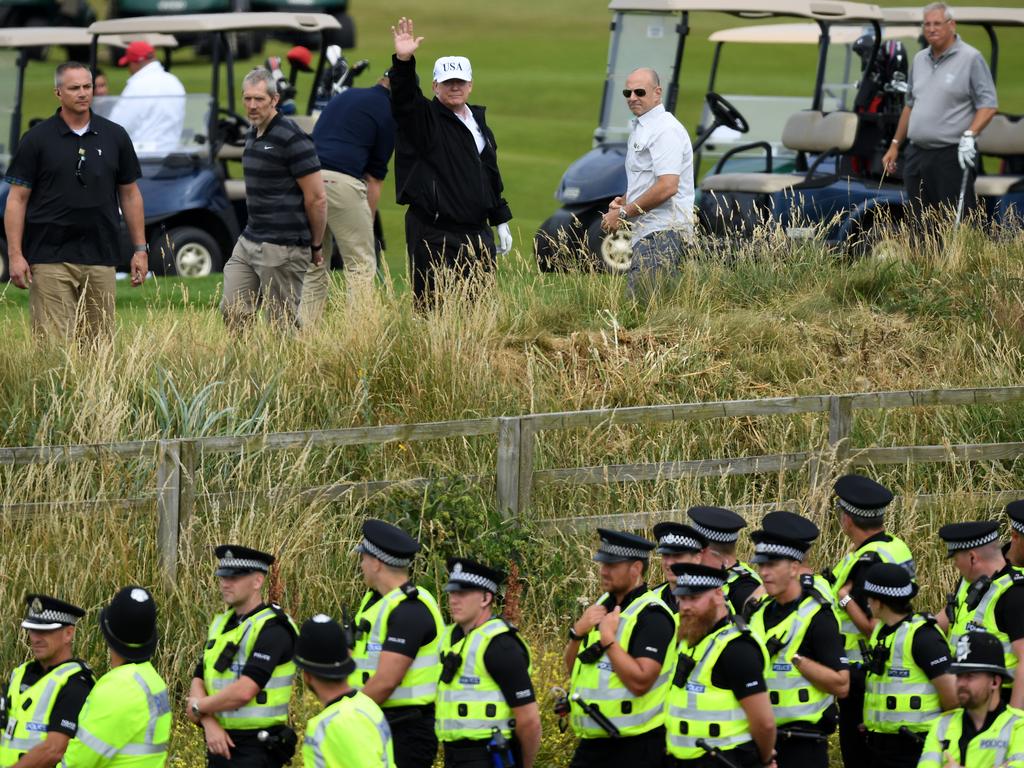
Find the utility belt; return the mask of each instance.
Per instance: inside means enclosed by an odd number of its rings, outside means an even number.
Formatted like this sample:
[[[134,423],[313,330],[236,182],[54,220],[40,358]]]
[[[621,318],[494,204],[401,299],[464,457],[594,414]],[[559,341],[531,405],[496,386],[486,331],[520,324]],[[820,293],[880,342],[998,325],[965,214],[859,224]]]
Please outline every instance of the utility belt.
[[[276,760],[283,764],[287,763],[293,758],[297,748],[298,739],[295,730],[285,724],[257,729],[226,729],[227,734],[236,745],[261,746]]]
[[[414,705],[382,708],[382,711],[389,725],[404,724],[408,725],[421,720],[434,720],[435,716],[435,705],[431,703],[422,705]]]
[[[497,764],[496,756],[507,766],[521,766],[521,755],[518,743],[514,738],[507,741],[507,748],[498,753],[491,745],[491,740],[472,740],[466,739],[443,743],[444,762],[446,766],[454,766],[460,768],[474,768],[478,766],[492,768]]]

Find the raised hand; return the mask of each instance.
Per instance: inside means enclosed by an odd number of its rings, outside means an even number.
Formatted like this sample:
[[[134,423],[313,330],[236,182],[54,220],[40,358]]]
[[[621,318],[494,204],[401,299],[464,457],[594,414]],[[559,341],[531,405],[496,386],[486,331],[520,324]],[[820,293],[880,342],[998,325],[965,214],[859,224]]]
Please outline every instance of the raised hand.
[[[415,37],[414,30],[413,20],[403,17],[399,19],[397,26],[391,28],[394,40],[395,53],[398,59],[404,61],[409,61],[424,38],[422,37]]]

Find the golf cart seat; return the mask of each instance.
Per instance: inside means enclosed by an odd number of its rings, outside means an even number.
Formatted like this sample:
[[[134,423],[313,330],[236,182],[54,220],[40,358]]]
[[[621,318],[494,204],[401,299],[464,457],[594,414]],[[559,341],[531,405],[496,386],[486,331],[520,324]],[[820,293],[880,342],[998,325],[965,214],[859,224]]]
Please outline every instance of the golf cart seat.
[[[997,113],[977,139],[977,147],[980,155],[988,155],[1002,158],[1019,157],[1024,156],[1024,119]],[[977,176],[975,183],[976,194],[981,197],[997,197],[1005,195],[1018,188],[1024,188],[1024,175],[1014,175],[993,174]]]
[[[246,189],[244,179],[225,179],[224,184],[225,191],[229,200],[233,201],[246,200]]]
[[[715,173],[704,178],[699,186],[703,191],[712,193],[725,192],[738,192],[756,194],[771,194],[811,181],[821,159],[834,154],[847,152],[853,147],[858,127],[858,116],[852,112],[839,111],[826,114],[817,110],[806,110],[792,114],[786,122],[782,136],[782,143],[793,151],[817,154],[818,158],[807,173],[782,174],[768,173]]]

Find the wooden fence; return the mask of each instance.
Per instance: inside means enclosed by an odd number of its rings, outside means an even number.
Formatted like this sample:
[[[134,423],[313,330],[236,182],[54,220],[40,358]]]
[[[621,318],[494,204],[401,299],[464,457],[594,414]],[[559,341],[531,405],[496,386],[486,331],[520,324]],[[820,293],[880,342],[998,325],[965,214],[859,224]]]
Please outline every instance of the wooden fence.
[[[533,488],[552,485],[607,485],[717,476],[769,474],[808,468],[812,487],[829,474],[833,462],[851,466],[1012,460],[1024,455],[1024,442],[977,444],[913,445],[880,448],[852,446],[850,442],[856,411],[946,406],[998,405],[1024,402],[1024,386],[806,396],[590,410],[442,422],[253,435],[139,441],[105,444],[0,448],[0,465],[21,465],[154,457],[158,552],[167,578],[175,579],[179,532],[183,521],[194,512],[197,462],[201,454],[291,450],[433,440],[456,437],[497,436],[494,481],[498,508],[509,517],[528,514]],[[828,424],[827,446],[788,453],[666,462],[535,469],[534,462],[537,441],[542,433],[578,429],[598,430],[618,425],[645,425],[704,421],[723,418],[788,416],[803,414],[827,414]],[[424,487],[430,478],[345,482],[294,491],[307,499],[332,500],[346,496],[365,497],[395,486]],[[624,527],[644,527],[657,513],[600,516],[600,524],[620,523]],[[0,505],[0,513],[31,512],[68,506],[69,501]],[[92,503],[131,508],[152,504],[152,498],[98,500]],[[566,527],[597,523],[597,518],[583,516],[555,521]]]

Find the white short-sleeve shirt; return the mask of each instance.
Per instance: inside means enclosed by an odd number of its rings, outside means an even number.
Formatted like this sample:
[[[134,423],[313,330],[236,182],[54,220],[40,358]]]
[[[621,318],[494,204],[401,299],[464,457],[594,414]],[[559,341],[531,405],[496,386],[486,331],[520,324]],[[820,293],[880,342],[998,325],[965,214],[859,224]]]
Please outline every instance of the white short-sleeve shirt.
[[[164,70],[160,62],[153,61],[140,69],[128,78],[126,85],[109,116],[110,120],[126,128],[138,155],[160,155],[176,150],[179,146],[184,125],[186,106],[186,91],[176,76]]]

